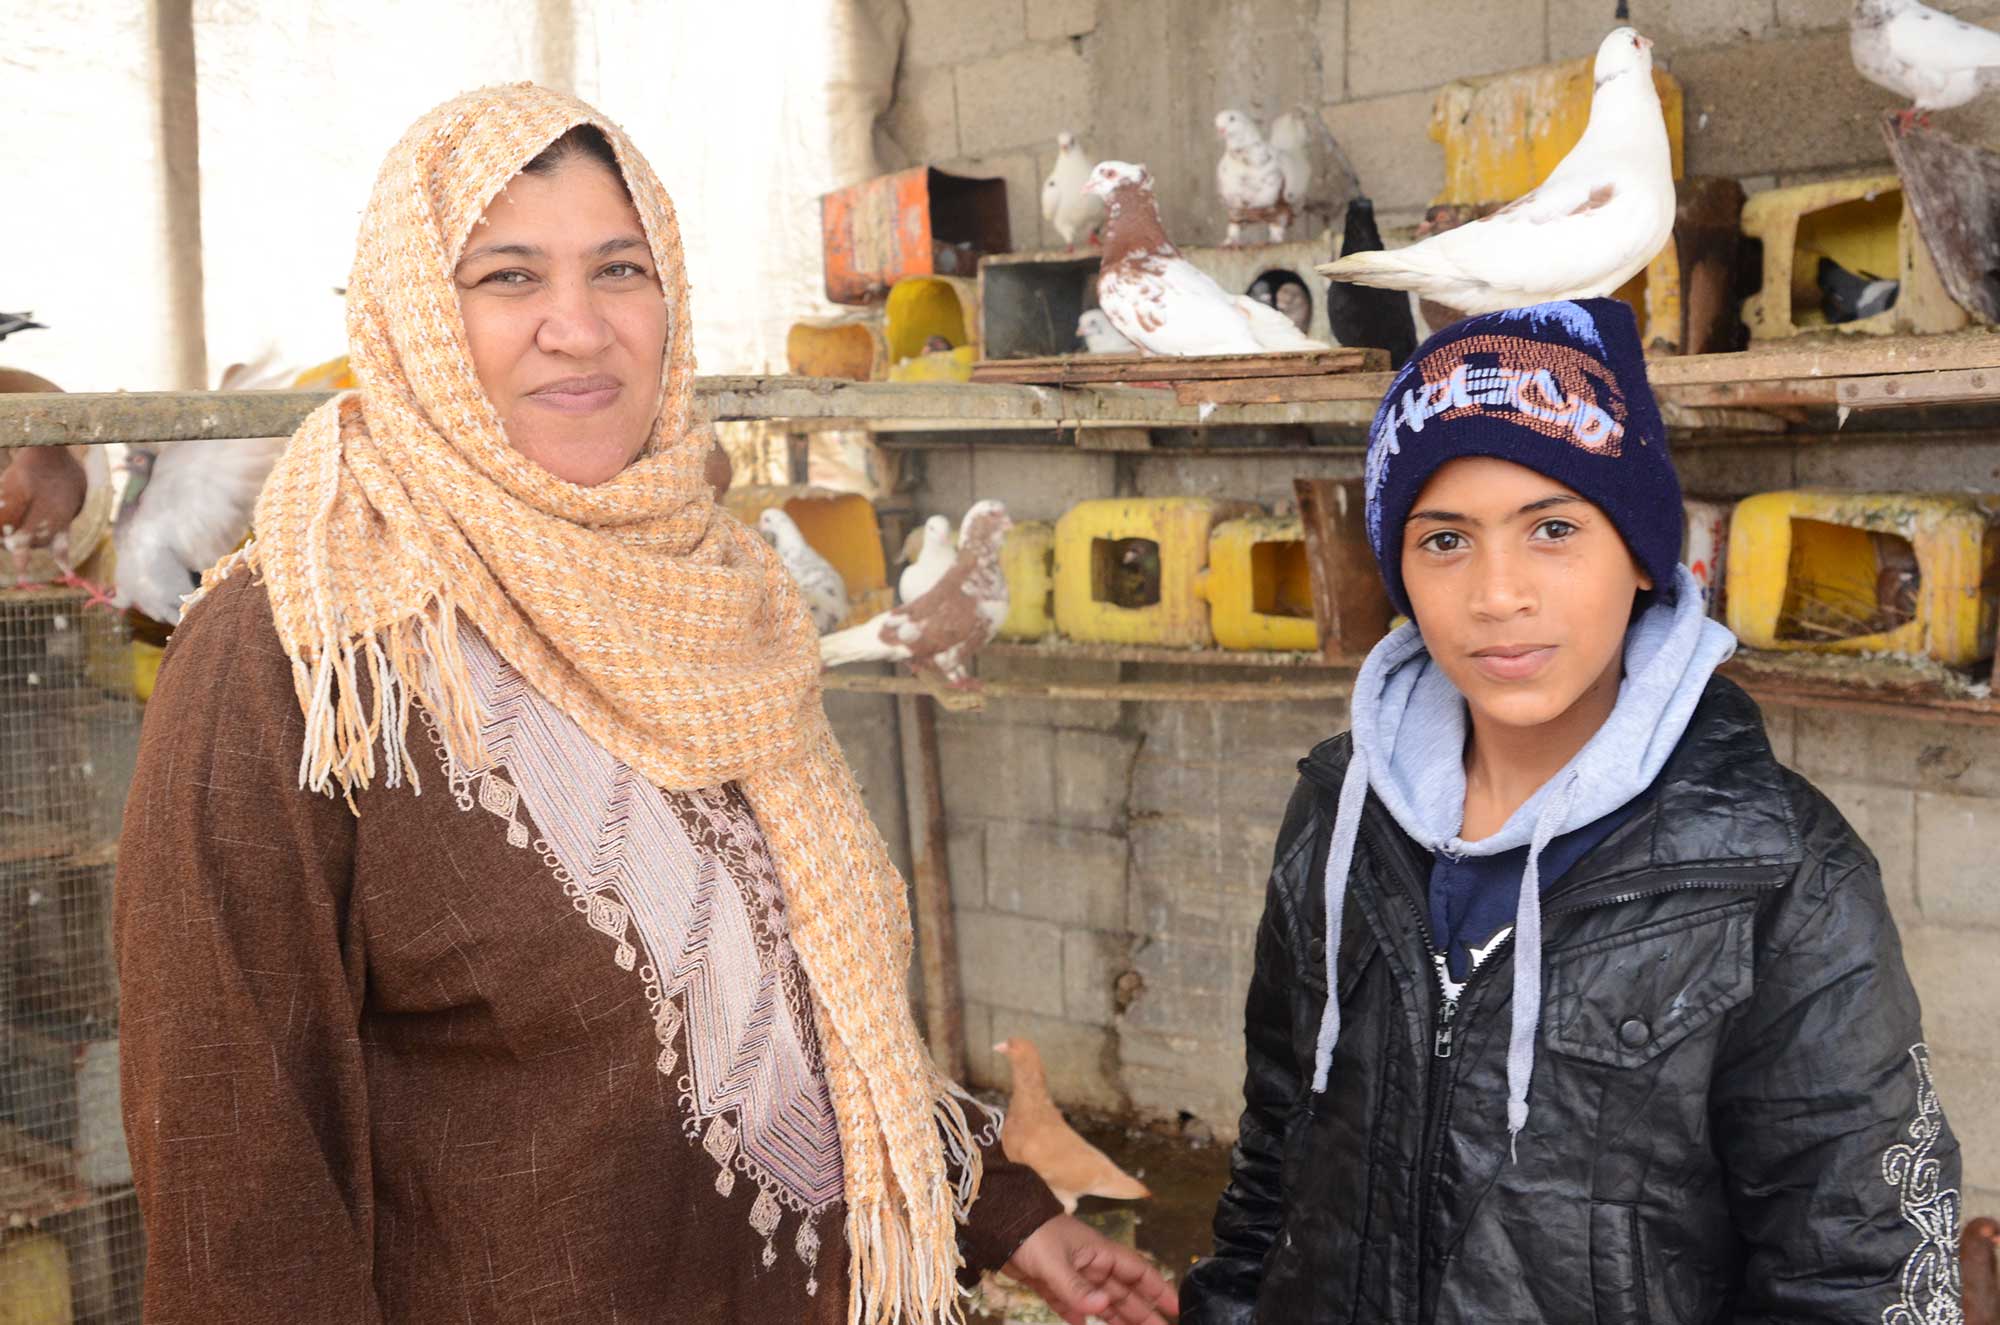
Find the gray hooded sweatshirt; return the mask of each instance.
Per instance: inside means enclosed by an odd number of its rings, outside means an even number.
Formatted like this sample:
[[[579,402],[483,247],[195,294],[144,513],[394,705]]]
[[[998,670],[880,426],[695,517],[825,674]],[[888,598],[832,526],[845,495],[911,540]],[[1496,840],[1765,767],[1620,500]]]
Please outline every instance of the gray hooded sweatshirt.
[[[1328,988],[1334,991],[1345,893],[1364,803],[1371,789],[1408,836],[1429,852],[1482,858],[1528,845],[1514,928],[1515,954],[1507,1076],[1509,1133],[1516,1137],[1528,1119],[1528,1091],[1541,1003],[1540,857],[1550,841],[1617,810],[1649,787],[1675,749],[1713,671],[1734,652],[1736,641],[1727,629],[1707,617],[1704,593],[1684,566],[1678,568],[1674,602],[1656,602],[1632,623],[1624,645],[1624,677],[1612,714],[1570,762],[1523,804],[1495,834],[1475,842],[1460,839],[1466,789],[1464,758],[1469,720],[1464,699],[1432,660],[1414,622],[1390,634],[1371,651],[1358,676],[1351,703],[1353,752],[1342,784],[1325,877]],[[1330,996],[1319,1027],[1312,1089],[1324,1092],[1340,1024],[1338,1000]]]

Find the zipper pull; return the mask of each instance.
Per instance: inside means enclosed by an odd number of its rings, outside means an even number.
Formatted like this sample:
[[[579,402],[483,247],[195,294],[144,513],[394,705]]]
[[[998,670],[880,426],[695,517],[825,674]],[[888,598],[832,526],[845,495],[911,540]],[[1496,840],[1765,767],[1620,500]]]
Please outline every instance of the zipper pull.
[[[1448,959],[1445,954],[1433,953],[1432,958],[1439,983],[1441,999],[1434,1049],[1435,1057],[1442,1059],[1451,1057],[1453,1044],[1453,1027],[1464,983],[1450,979]]]
[[[1441,1005],[1435,1040],[1435,1057],[1442,1059],[1451,1058],[1453,1045],[1454,1024],[1459,1002],[1455,999],[1447,999]]]

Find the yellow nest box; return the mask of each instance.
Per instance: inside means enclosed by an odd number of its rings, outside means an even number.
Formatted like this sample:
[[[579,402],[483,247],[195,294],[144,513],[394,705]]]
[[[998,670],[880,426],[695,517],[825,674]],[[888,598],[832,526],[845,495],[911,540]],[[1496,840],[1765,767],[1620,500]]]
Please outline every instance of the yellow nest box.
[[[1209,568],[1197,578],[1197,592],[1209,602],[1213,637],[1223,649],[1313,651],[1320,645],[1313,613],[1311,578],[1302,523],[1298,518],[1250,517],[1216,524],[1210,536]]]
[[[1254,510],[1248,503],[1202,498],[1175,497],[1104,499],[1081,502],[1058,521],[1055,530],[1055,623],[1063,635],[1081,642],[1197,648],[1212,644],[1209,607],[1197,584],[1209,561],[1210,533],[1217,523]]]

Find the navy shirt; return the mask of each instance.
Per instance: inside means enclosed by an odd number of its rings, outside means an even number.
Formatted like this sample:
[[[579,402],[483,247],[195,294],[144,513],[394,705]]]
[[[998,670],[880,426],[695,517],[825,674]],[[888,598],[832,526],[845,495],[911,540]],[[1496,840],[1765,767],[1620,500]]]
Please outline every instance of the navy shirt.
[[[1495,935],[1514,924],[1529,847],[1524,846],[1489,857],[1455,857],[1436,852],[1429,882],[1429,908],[1433,943],[1447,957],[1451,978],[1462,983],[1472,967],[1471,951],[1486,948]],[[1544,891],[1568,872],[1636,811],[1643,795],[1598,820],[1551,840],[1540,858],[1540,878]]]

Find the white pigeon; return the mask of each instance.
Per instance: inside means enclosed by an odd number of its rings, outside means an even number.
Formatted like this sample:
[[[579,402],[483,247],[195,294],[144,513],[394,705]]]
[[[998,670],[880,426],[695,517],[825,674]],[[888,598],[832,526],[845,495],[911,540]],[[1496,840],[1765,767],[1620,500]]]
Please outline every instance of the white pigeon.
[[[1304,117],[1299,111],[1288,111],[1273,120],[1269,135],[1269,144],[1283,175],[1282,196],[1294,215],[1304,212],[1313,178],[1313,167],[1310,152],[1310,130]]]
[[[912,602],[934,587],[950,568],[956,557],[956,542],[950,521],[944,515],[932,515],[923,523],[919,551],[902,572],[898,581],[898,602],[905,604]]]
[[[1284,313],[1247,295],[1233,295],[1185,258],[1164,234],[1149,172],[1141,165],[1110,160],[1097,165],[1087,187],[1108,203],[1102,264],[1098,282],[1099,304],[1113,326],[1145,353],[1165,355],[1226,355],[1329,348],[1323,343],[1304,336]]]
[[[1072,249],[1079,234],[1090,235],[1104,217],[1102,201],[1083,191],[1092,167],[1075,134],[1066,131],[1057,135],[1058,153],[1052,170],[1042,185],[1042,215]]]
[[[961,522],[957,555],[942,577],[918,598],[853,627],[820,639],[822,667],[869,661],[907,661],[920,672],[935,672],[957,690],[974,685],[968,666],[974,655],[995,637],[1008,612],[1007,588],[999,553],[1011,523],[1001,502],[984,500],[974,504]]]
[[[1114,327],[1101,308],[1086,309],[1079,318],[1076,333],[1088,354],[1136,354],[1141,352],[1137,346]]]
[[[1217,189],[1229,220],[1226,244],[1241,244],[1245,225],[1260,222],[1267,224],[1272,242],[1283,242],[1292,211],[1285,197],[1286,170],[1253,119],[1242,111],[1230,109],[1218,113],[1214,121],[1217,134],[1225,146],[1216,168]]]
[[[1976,26],[1912,0],[1857,0],[1850,22],[1850,49],[1854,65],[1865,78],[1912,101],[1912,109],[1901,113],[1904,118],[1963,105],[2000,81],[2000,33]]]
[[[843,578],[830,562],[808,543],[792,518],[779,507],[765,509],[759,518],[758,529],[774,546],[781,560],[801,591],[816,628],[822,636],[839,627],[850,611],[850,602]]]
[[[1576,145],[1541,185],[1490,215],[1400,249],[1363,251],[1317,268],[1333,280],[1383,288],[1411,290],[1468,316],[1544,302],[1609,295],[1642,270],[1671,238],[1676,202],[1667,133],[1652,75],[1651,42],[1627,26],[1606,36],[1594,60],[1596,85],[1587,128]]]
[[[238,546],[249,532],[254,504],[288,438],[210,439],[129,448],[126,457],[127,485],[112,529],[116,556],[114,601],[170,628],[180,623],[181,600],[198,586],[201,574]]]

